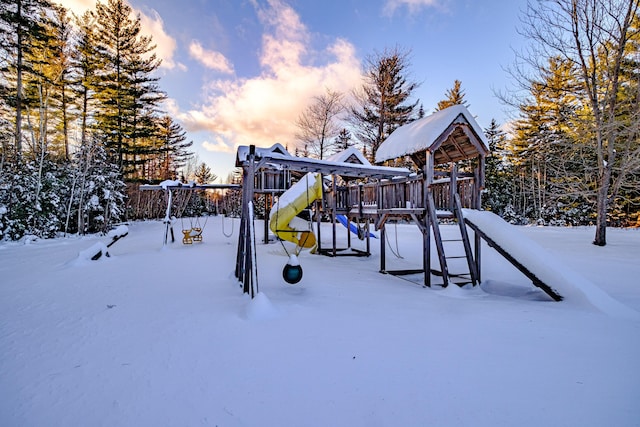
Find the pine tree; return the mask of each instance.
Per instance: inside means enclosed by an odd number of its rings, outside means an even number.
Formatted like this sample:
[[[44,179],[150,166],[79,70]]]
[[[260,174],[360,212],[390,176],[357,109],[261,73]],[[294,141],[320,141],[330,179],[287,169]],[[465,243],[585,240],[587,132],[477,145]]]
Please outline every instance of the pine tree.
[[[96,36],[97,50],[104,59],[98,71],[99,78],[96,90],[96,97],[100,106],[96,114],[97,126],[104,133],[108,148],[114,148],[118,165],[126,176],[134,176],[137,158],[144,150],[140,140],[151,136],[155,130],[152,121],[147,117],[164,97],[157,85],[157,78],[151,76],[161,63],[152,52],[155,48],[150,37],[141,35],[140,17],[131,18],[132,10],[123,0],[107,0],[106,5],[100,2],[96,3]]]
[[[71,19],[66,9],[60,6],[54,6],[55,13],[51,22],[54,45],[54,50],[57,54],[56,63],[60,74],[57,80],[53,96],[59,115],[57,128],[62,135],[56,138],[62,147],[61,157],[68,162],[70,158],[69,122],[74,118],[69,113],[73,99],[71,87],[73,83],[72,78],[73,71],[71,54],[72,54],[71,42],[72,36],[72,30]]]
[[[39,160],[44,156],[51,156],[52,160],[63,159],[68,159],[69,150],[67,128],[67,114],[68,104],[66,94],[69,84],[69,76],[71,69],[69,62],[70,20],[64,8],[55,5],[50,13],[42,17],[43,35],[32,42],[32,49],[25,53],[24,59],[31,65],[32,73],[26,74],[23,80],[24,86],[24,104],[26,121],[30,143],[30,153],[33,159]]]
[[[34,44],[43,38],[45,33],[45,27],[41,18],[51,4],[46,0],[0,0],[0,48],[2,52],[0,61],[6,61],[0,68],[3,72],[3,79],[1,79],[0,85],[4,85],[1,91],[5,92],[9,107],[15,112],[14,143],[14,155],[19,158],[22,154],[23,137],[22,132],[22,124],[24,106],[23,79],[26,74],[34,73],[31,65],[24,57],[33,52]]]
[[[396,128],[413,120],[415,110],[420,100],[411,104],[407,103],[418,84],[409,80],[408,74],[409,62],[408,53],[396,48],[369,56],[366,61],[365,83],[357,97],[357,103],[350,108],[350,118],[358,139],[369,154],[371,160],[375,160],[375,155],[379,146]]]
[[[0,238],[17,240],[29,235],[44,238],[54,237],[61,228],[61,218],[63,218],[64,208],[62,201],[62,195],[68,191],[64,177],[64,171],[60,171],[56,164],[47,160],[41,165],[36,162],[27,162],[21,160],[10,165],[0,173]]]
[[[213,174],[210,167],[203,162],[198,165],[195,174],[196,182],[200,184],[207,184],[211,183],[217,179],[217,175]]]
[[[100,66],[100,58],[97,45],[95,41],[95,15],[88,11],[80,17],[76,17],[76,26],[78,29],[75,35],[75,48],[72,53],[71,62],[73,70],[74,79],[72,87],[81,119],[80,122],[80,145],[83,146],[88,142],[90,129],[92,123],[91,121],[94,115],[95,94],[98,83],[97,71]]]
[[[110,160],[103,141],[94,137],[89,139],[75,154],[74,158],[75,170],[75,190],[72,195],[71,205],[76,214],[76,228],[79,233],[83,234],[106,230],[115,222],[121,219],[124,214],[124,183],[121,178],[118,166]]]
[[[439,111],[454,105],[463,105],[468,108],[468,102],[464,99],[465,93],[461,87],[461,81],[455,79],[453,88],[447,90],[446,95],[446,99],[438,102],[437,106],[436,111]]]
[[[176,179],[178,172],[194,154],[186,150],[193,145],[193,141],[186,142],[186,136],[185,132],[179,124],[174,122],[170,116],[165,115],[157,120],[157,136],[160,146],[158,159],[160,165],[157,178],[161,180]]]
[[[351,140],[351,133],[344,127],[339,133],[335,139],[333,144],[334,148],[334,154],[345,150],[354,145],[354,144]]]
[[[555,222],[584,223],[588,221],[582,213],[585,209],[580,206],[591,203],[587,200],[595,195],[592,190],[595,186],[595,176],[589,171],[584,169],[585,154],[585,144],[580,142],[584,137],[579,135],[582,129],[579,97],[581,92],[580,87],[576,82],[574,68],[572,64],[559,58],[550,58],[541,80],[532,84],[532,95],[530,100],[520,106],[522,118],[515,124],[514,152],[517,157],[519,180],[520,209],[531,219],[543,223]],[[574,212],[573,217],[566,215],[569,211]]]
[[[506,147],[507,138],[505,132],[501,130],[495,119],[492,119],[489,127],[483,131],[489,143],[489,153],[486,157],[485,162],[485,188],[482,199],[482,205],[483,209],[492,211],[498,215],[504,217],[507,212],[513,210],[513,200],[514,196],[513,185],[513,169],[509,159],[509,153]]]

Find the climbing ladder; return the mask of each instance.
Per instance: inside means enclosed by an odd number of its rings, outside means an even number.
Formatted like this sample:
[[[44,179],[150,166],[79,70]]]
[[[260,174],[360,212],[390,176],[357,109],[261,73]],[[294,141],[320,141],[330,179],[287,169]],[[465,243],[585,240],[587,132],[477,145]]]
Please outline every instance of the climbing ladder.
[[[453,198],[452,212],[448,215],[439,215],[435,208],[435,204],[432,193],[428,193],[427,198],[427,205],[429,222],[434,234],[434,239],[437,250],[440,267],[440,271],[432,269],[431,273],[443,277],[442,287],[447,287],[451,282],[460,286],[470,283],[474,286],[479,283],[479,276],[462,211],[460,196],[456,193]],[[439,226],[439,218],[453,218],[458,225],[459,236],[451,239],[443,239]],[[449,269],[449,260],[460,259],[466,259],[466,270],[461,272],[452,273]],[[463,255],[460,253],[464,251]]]

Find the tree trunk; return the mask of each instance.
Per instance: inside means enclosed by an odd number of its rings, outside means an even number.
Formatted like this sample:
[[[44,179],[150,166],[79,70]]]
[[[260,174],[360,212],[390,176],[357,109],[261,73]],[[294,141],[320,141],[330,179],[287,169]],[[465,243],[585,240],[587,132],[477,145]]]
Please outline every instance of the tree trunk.
[[[22,149],[22,134],[21,130],[22,124],[22,49],[23,32],[22,27],[22,0],[17,0],[17,15],[18,19],[17,34],[17,55],[16,70],[17,76],[16,91],[16,125],[15,134],[16,154],[19,159],[21,157]]]
[[[611,173],[609,165],[604,170],[600,178],[598,185],[596,215],[596,229],[593,244],[599,246],[606,246],[607,215],[608,205],[608,194],[610,183],[610,177]]]

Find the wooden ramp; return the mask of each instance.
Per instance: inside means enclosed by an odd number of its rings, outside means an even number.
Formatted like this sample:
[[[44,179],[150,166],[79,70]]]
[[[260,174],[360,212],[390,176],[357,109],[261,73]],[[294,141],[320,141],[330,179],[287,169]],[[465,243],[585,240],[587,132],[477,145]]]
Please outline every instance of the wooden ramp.
[[[527,254],[527,250],[537,246],[534,242],[514,230],[513,226],[491,212],[464,209],[464,221],[476,234],[486,241],[489,246],[493,248],[533,282],[534,285],[542,290],[554,300],[560,302],[563,298],[551,285],[548,279],[543,281],[542,277],[545,272],[535,271],[540,268],[534,259],[535,255],[541,248],[538,247],[538,251],[530,251],[531,255]],[[509,230],[509,232],[496,232],[497,228],[504,230]],[[518,247],[521,251],[513,251],[514,247]]]

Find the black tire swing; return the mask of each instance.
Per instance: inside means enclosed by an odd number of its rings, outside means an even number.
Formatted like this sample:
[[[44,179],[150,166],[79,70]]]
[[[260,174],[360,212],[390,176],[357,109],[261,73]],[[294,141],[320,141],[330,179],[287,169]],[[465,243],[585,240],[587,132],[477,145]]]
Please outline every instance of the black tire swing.
[[[286,248],[283,242],[281,241],[282,246],[288,256],[288,260],[284,267],[282,272],[283,278],[287,283],[292,284],[297,284],[301,280],[303,275],[303,271],[298,259],[298,255],[301,251],[304,244],[297,246],[293,253],[289,253]],[[307,238],[308,234],[305,235],[305,241]]]
[[[311,232],[311,225],[308,230],[301,232],[304,237],[302,244],[298,243],[293,253],[289,253],[281,238],[280,242],[285,252],[288,256],[288,260],[283,269],[282,276],[286,283],[291,284],[297,284],[303,278],[303,271],[298,259],[298,256],[305,244]],[[306,176],[307,184],[307,207],[310,203],[308,197],[308,175]],[[277,219],[279,208],[276,212],[276,224],[278,223],[278,219]]]
[[[303,273],[302,267],[301,267],[295,254],[290,254],[287,264],[284,266],[282,274],[285,281],[290,284],[296,284],[302,279]]]

